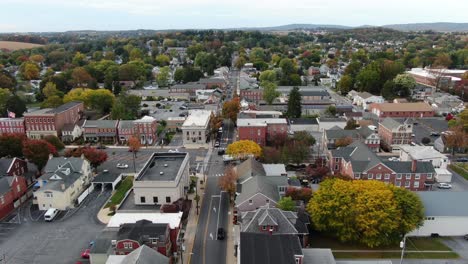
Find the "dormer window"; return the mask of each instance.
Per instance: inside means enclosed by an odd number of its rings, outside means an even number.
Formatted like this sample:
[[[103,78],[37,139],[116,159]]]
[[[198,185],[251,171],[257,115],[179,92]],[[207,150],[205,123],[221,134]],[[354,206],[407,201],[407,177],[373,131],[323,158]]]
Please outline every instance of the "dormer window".
[[[265,226],[262,226],[262,230],[265,230],[263,231],[267,230],[267,226],[263,225]]]

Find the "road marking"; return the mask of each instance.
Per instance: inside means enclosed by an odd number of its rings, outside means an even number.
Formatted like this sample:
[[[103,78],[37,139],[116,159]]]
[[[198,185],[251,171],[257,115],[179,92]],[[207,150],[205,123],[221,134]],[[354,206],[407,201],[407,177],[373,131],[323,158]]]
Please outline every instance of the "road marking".
[[[206,246],[206,241],[208,230],[208,225],[211,213],[211,210],[209,210],[208,213],[208,217],[205,225],[205,229],[203,242],[202,259],[202,263],[207,263],[205,262]],[[210,203],[209,208],[213,207],[212,206],[212,199],[210,199]]]
[[[210,237],[213,241],[214,240],[213,235],[210,231]]]
[[[219,202],[218,209],[217,225],[216,230],[216,236],[218,236],[219,222],[220,213],[221,213],[220,207],[222,202],[222,197]],[[220,196],[222,195],[223,191],[221,191]]]

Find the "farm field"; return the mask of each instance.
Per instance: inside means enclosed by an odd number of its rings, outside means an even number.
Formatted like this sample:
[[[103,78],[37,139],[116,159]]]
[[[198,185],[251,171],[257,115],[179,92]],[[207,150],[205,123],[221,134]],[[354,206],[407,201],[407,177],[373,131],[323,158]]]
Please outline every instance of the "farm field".
[[[42,46],[44,45],[38,44],[21,42],[7,41],[0,41],[0,49],[5,49],[13,51],[15,50],[24,49],[28,49]]]

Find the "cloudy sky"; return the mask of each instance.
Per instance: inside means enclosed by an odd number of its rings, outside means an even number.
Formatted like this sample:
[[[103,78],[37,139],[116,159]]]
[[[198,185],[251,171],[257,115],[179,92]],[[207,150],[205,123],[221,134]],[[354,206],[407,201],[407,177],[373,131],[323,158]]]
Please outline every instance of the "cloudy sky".
[[[462,0],[354,0],[239,0],[57,0],[0,0],[0,32],[57,31],[92,29],[99,30],[164,29],[253,27],[281,25],[295,23],[326,24],[335,24],[352,26],[426,22],[468,22],[468,0]]]

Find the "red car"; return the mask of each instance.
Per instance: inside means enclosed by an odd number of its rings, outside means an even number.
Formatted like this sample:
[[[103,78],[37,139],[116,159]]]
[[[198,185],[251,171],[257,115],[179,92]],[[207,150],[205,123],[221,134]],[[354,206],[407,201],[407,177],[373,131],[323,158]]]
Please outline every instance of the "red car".
[[[88,248],[86,249],[81,253],[81,257],[85,259],[89,259],[90,255],[90,249]]]

